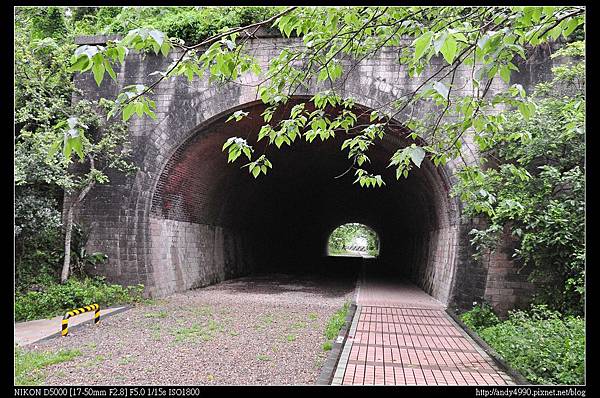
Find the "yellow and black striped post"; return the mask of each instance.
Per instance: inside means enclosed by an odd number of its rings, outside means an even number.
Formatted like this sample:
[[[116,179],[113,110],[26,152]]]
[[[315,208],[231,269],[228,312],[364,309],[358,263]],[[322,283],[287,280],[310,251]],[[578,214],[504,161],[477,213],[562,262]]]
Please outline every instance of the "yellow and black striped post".
[[[98,304],[93,304],[84,307],[68,311],[64,316],[62,320],[62,327],[61,332],[62,336],[66,336],[68,333],[68,321],[70,317],[83,313],[95,310],[94,321],[97,325],[100,320],[100,310]]]

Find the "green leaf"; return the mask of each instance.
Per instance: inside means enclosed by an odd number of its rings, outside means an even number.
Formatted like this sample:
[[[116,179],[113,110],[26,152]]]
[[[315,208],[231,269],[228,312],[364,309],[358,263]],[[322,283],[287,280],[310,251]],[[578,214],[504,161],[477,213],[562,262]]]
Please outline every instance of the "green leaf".
[[[133,103],[128,103],[123,110],[123,121],[128,121],[129,119],[135,111],[135,104]]]
[[[105,59],[104,62],[104,66],[110,77],[115,81],[117,81],[117,77],[112,67],[107,59]]]
[[[445,43],[448,37],[448,32],[443,32],[434,42],[434,50],[436,55],[437,55]]]
[[[510,81],[511,71],[509,67],[509,66],[504,65],[500,70],[500,75],[503,80],[504,80],[508,85]]]
[[[171,47],[168,41],[164,41],[161,46],[160,49],[161,52],[164,57],[167,57],[169,53],[170,47]]]
[[[65,143],[63,150],[64,157],[67,159],[70,159],[71,154],[72,150],[72,145],[70,140],[67,140]]]
[[[416,166],[420,168],[420,166],[425,156],[425,151],[420,147],[413,144],[414,145],[411,145],[409,154],[412,161]]]
[[[280,135],[276,137],[274,141],[276,146],[279,148],[280,148],[284,141],[284,137],[281,135]]]
[[[526,103],[521,102],[518,104],[518,108],[520,112],[525,119],[525,120],[529,120],[531,113],[530,107],[528,107]]]
[[[99,54],[98,54],[94,56],[93,61],[92,71],[94,76],[94,79],[99,87],[103,79],[105,69],[103,61],[103,57]]]
[[[151,118],[155,120],[157,119],[156,115],[155,114],[150,108],[148,104],[150,103],[148,102],[143,102],[142,106],[143,112]]]
[[[89,65],[90,61],[89,57],[86,55],[82,55],[75,59],[77,60],[68,68],[69,73],[70,72],[74,72],[81,71],[85,70],[88,65]]]
[[[422,35],[414,41],[415,51],[414,55],[414,59],[417,60],[421,58],[424,55],[425,51],[428,47],[430,45],[433,34],[433,32],[432,31],[428,31]]]
[[[564,20],[562,24],[564,29],[562,33],[563,37],[567,38],[577,27],[579,24],[579,19],[577,18],[573,18],[565,21]]]
[[[80,160],[84,160],[84,155],[82,147],[82,138],[81,134],[76,137],[72,138],[69,138],[69,141],[71,141],[71,146],[79,156]]]
[[[456,41],[452,35],[449,35],[440,50],[446,61],[450,64],[452,64],[455,58],[457,50],[457,45]]]

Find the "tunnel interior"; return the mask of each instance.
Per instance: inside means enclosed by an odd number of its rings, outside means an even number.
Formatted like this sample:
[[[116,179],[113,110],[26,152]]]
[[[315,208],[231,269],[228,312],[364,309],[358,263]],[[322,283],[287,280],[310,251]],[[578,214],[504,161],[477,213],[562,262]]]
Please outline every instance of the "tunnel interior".
[[[370,164],[366,168],[382,175],[387,185],[376,188],[363,188],[353,182],[356,177],[352,171],[340,177],[351,165],[346,150],[340,151],[341,144],[347,136],[342,132],[322,143],[318,138],[311,144],[299,136],[290,148],[284,144],[281,149],[266,146],[266,139],[257,143],[256,139],[263,120],[264,105],[260,102],[249,104],[216,117],[201,126],[178,148],[165,165],[153,195],[151,216],[153,222],[179,229],[185,227],[221,231],[221,238],[212,237],[220,253],[210,260],[213,268],[220,270],[222,280],[242,274],[269,272],[315,272],[327,270],[338,272],[356,272],[361,262],[327,256],[327,241],[332,230],[345,223],[356,222],[367,225],[377,233],[382,250],[377,260],[370,265],[410,279],[441,301],[448,301],[454,270],[454,255],[449,248],[455,236],[443,167],[435,167],[426,159],[420,168],[413,168],[408,178],[396,179],[394,167],[387,167],[394,151],[405,143],[406,130],[397,125],[387,132],[385,138],[369,149]],[[187,263],[174,277],[186,281],[178,284],[178,289],[198,286],[184,274],[199,267],[199,277],[208,278],[202,269],[209,260],[203,255],[189,255],[195,249],[206,250],[205,243],[189,240],[205,240],[204,235],[174,239],[167,254],[167,263]],[[234,164],[227,163],[227,154],[222,151],[223,143],[231,136],[244,137],[254,148],[253,160],[264,152],[274,167],[266,174],[253,179],[247,168],[241,168],[248,160],[242,156]],[[249,115],[239,121],[225,121],[237,109],[243,109]],[[274,115],[273,120],[288,116],[293,100]],[[366,113],[356,124],[368,123],[369,112],[365,107]]]

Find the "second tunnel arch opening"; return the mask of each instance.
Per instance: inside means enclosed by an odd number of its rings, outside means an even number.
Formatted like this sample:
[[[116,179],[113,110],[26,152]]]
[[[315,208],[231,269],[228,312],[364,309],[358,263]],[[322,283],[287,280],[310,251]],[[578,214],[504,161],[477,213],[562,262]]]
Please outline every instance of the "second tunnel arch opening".
[[[336,179],[349,165],[346,152],[339,151],[344,138],[343,133],[323,142],[308,143],[301,139],[280,149],[266,147],[266,155],[274,166],[267,175],[254,179],[240,161],[229,165],[221,146],[231,136],[245,137],[260,155],[263,150],[263,142],[256,142],[265,106],[259,101],[236,107],[205,122],[189,135],[166,162],[152,196],[151,222],[161,228],[195,228],[197,238],[186,237],[173,242],[170,251],[160,255],[175,268],[183,266],[183,271],[173,273],[180,291],[197,285],[196,279],[220,280],[254,272],[277,272],[302,269],[308,271],[319,269],[323,261],[323,245],[332,230],[349,219],[372,227],[379,234],[381,246],[386,248],[379,257],[382,264],[411,279],[440,301],[447,301],[451,290],[456,256],[452,249],[457,241],[455,204],[448,198],[449,180],[443,166],[436,167],[426,160],[405,179],[396,180],[394,170],[387,167],[393,151],[410,143],[396,134],[388,134],[370,150],[371,168],[382,174],[387,184],[381,188],[365,189],[354,183],[352,173]],[[226,121],[235,110],[247,111],[249,115],[238,122]],[[288,103],[288,109],[307,98],[293,98]],[[365,112],[365,120],[359,119],[357,123],[368,123],[369,112]],[[282,113],[275,113],[273,120],[283,117]]]
[[[366,225],[359,223],[349,222],[351,223],[345,223],[335,228],[331,233],[327,241],[327,255],[335,257],[355,257],[373,259],[378,257],[380,252],[380,242],[379,237],[375,231]]]

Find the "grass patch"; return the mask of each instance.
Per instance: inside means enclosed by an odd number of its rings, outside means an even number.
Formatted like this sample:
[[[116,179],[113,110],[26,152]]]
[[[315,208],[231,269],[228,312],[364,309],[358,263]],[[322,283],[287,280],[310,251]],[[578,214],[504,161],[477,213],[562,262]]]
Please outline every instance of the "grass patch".
[[[164,299],[146,298],[145,298],[140,301],[140,304],[148,306],[153,306],[164,303],[165,301]]]
[[[327,339],[330,340],[334,339],[338,334],[341,329],[344,325],[349,310],[350,304],[349,302],[346,302],[341,309],[334,313],[332,317],[327,322],[324,334]]]
[[[209,321],[201,325],[199,324],[194,324],[189,327],[182,327],[175,329],[173,334],[175,337],[174,342],[178,343],[191,340],[195,340],[199,338],[204,341],[209,341],[213,339],[218,332],[224,332],[225,330],[222,324],[214,320],[210,319]]]
[[[162,335],[161,335],[160,331],[153,331],[151,334],[151,339],[154,341],[160,341],[162,339]]]
[[[165,318],[168,316],[168,312],[166,310],[162,310],[158,312],[153,312],[147,313],[143,316],[146,318]]]
[[[260,331],[267,329],[267,328],[275,322],[275,316],[271,314],[267,314],[269,315],[265,315],[260,318],[259,323],[254,326],[255,330]]]
[[[68,361],[82,354],[79,350],[62,350],[54,353],[48,352],[26,352],[19,348],[15,348],[15,385],[37,385],[43,382],[45,378],[43,368],[52,365]]]
[[[205,305],[207,306],[201,306],[196,308],[192,308],[188,310],[197,317],[212,317],[214,313],[214,309],[210,306]]]
[[[199,337],[203,337],[203,341],[204,340],[210,337],[207,331],[199,325],[195,324],[190,327],[183,327],[175,329],[174,332],[175,339],[174,340],[175,343],[179,343],[190,340],[195,340]]]
[[[130,357],[125,357],[121,359],[120,358],[119,363],[118,361],[119,365],[125,365],[135,362],[133,361],[135,360]]]
[[[95,350],[97,348],[97,344],[95,343],[88,343],[86,346],[86,348],[89,348],[91,350]]]
[[[318,318],[318,314],[314,313],[310,313],[309,312],[308,317],[311,321],[317,320]]]
[[[270,361],[271,359],[272,358],[267,355],[261,354],[257,356],[257,359],[263,361]]]
[[[207,326],[208,330],[211,332],[222,332],[225,330],[224,326],[220,323],[212,319],[208,321]]]
[[[296,340],[297,336],[293,334],[290,334],[286,336],[286,340],[289,342],[292,342]]]
[[[162,336],[161,331],[162,330],[160,324],[158,323],[154,323],[149,326],[149,330],[151,331],[151,337],[153,341],[157,341],[161,340]]]
[[[347,317],[350,305],[350,302],[345,302],[341,309],[340,309],[333,314],[328,321],[325,328],[324,334],[327,340],[322,346],[324,351],[328,351],[332,349],[333,345],[332,340],[337,337],[341,329],[344,325]]]
[[[291,326],[292,329],[302,329],[307,327],[307,323],[302,321],[298,321],[294,323]]]
[[[91,359],[87,360],[86,362],[81,365],[85,367],[90,367],[95,366],[106,360],[106,357],[103,355],[97,355]]]

